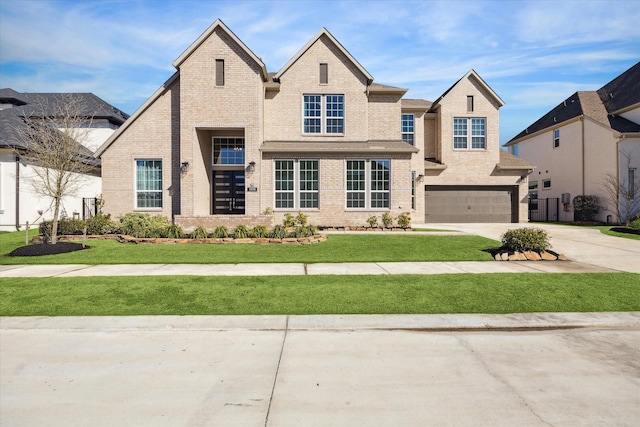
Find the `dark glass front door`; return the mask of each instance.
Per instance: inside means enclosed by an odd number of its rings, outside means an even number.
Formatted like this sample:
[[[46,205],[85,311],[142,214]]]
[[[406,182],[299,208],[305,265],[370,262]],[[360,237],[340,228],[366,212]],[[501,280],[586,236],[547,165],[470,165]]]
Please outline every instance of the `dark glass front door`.
[[[244,171],[230,171],[214,170],[213,201],[213,214],[220,215],[232,215],[236,214],[240,215],[245,213],[245,178]]]

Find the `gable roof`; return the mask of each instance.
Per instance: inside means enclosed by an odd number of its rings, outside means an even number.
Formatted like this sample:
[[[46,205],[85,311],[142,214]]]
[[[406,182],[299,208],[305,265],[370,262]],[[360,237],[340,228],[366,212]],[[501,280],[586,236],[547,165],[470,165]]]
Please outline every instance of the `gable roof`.
[[[446,97],[450,91],[462,81],[466,79],[474,78],[494,99],[500,106],[504,106],[504,102],[491,88],[473,69],[472,69],[457,81],[450,87],[433,103],[431,107],[430,112],[435,112],[440,103],[440,101]]]
[[[208,28],[173,62],[173,65],[177,70],[183,62],[197,50],[197,48],[201,45],[219,28],[223,30],[239,46],[260,68],[263,81],[268,81],[268,75],[266,67],[262,60],[257,56],[219,19],[215,19],[217,20]]]
[[[577,91],[511,139],[505,146],[511,146],[517,143],[520,139],[560,124],[569,120],[584,116],[616,131],[623,133],[629,133],[640,132],[640,125],[616,114],[623,112],[631,107],[640,105],[640,61],[629,69],[596,91]]]
[[[310,41],[305,44],[301,50],[295,55],[275,74],[274,78],[276,81],[303,55],[323,36],[327,37],[354,65],[366,78],[369,85],[373,82],[373,77],[368,72],[331,34],[327,29],[323,27]]]

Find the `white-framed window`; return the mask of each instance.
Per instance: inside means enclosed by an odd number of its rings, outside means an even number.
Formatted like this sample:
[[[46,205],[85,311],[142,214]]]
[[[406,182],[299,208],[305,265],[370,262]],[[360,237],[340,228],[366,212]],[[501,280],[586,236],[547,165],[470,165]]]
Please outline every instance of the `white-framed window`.
[[[486,118],[471,118],[455,117],[453,120],[453,145],[454,149],[462,150],[465,149],[486,149]]]
[[[138,159],[135,161],[136,175],[136,181],[135,185],[136,191],[136,208],[141,209],[147,209],[162,208],[162,161],[151,159]]]
[[[551,179],[544,179],[546,180],[542,180],[542,189],[545,190],[550,189],[551,187]]]
[[[555,129],[553,132],[553,146],[554,148],[558,148],[560,144],[560,129]]]
[[[279,159],[274,161],[275,199],[275,209],[315,209],[319,208],[319,160],[307,159],[295,160],[289,159],[283,160]]]
[[[305,94],[303,97],[303,134],[316,134],[339,135],[344,134],[344,95],[338,94]]]
[[[366,208],[379,209],[386,209],[390,208],[390,160],[346,160],[346,207],[350,209]]]
[[[402,139],[403,141],[412,145],[414,144],[414,114],[401,114],[401,127]]]

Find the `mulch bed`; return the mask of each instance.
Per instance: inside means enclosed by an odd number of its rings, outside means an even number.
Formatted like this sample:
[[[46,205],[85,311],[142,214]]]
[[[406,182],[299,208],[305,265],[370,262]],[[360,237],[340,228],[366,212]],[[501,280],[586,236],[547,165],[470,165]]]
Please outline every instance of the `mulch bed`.
[[[55,244],[32,244],[27,246],[19,247],[7,255],[9,256],[37,256],[58,254],[71,252],[91,248],[88,246],[78,243],[60,241]]]
[[[623,233],[640,235],[640,229],[635,229],[628,227],[614,227],[609,230],[616,232]]]

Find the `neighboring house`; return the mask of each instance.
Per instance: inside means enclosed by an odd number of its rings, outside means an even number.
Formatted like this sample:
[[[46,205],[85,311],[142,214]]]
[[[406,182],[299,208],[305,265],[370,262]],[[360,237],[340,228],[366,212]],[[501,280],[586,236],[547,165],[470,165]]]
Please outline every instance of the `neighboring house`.
[[[81,100],[87,109],[86,113],[87,121],[81,125],[88,128],[86,141],[81,141],[86,149],[87,161],[93,168],[92,172],[83,177],[81,190],[76,194],[63,199],[61,215],[71,217],[82,217],[84,212],[83,198],[97,198],[101,192],[100,161],[92,156],[94,152],[129,116],[90,93],[71,94],[49,93],[20,93],[8,88],[0,89],[0,231],[14,231],[28,224],[36,224],[44,219],[52,219],[51,200],[34,193],[31,183],[34,166],[27,163],[21,155],[27,148],[16,130],[25,125],[24,117],[29,116],[43,117],[50,116],[52,112],[36,110],[45,105],[54,105],[66,96],[74,96]]]
[[[177,70],[95,154],[101,157],[105,211],[117,216],[133,211],[164,215],[188,230],[200,224],[206,227],[280,223],[285,213],[306,212],[310,223],[320,226],[365,226],[369,217],[389,212],[395,217],[409,211],[413,223],[444,221],[526,222],[527,195],[526,176],[534,167],[499,148],[499,109],[504,103],[472,69],[435,102],[403,98],[407,89],[373,83],[373,76],[324,28],[276,73],[268,73],[265,64],[218,19],[172,64]]]
[[[621,217],[625,211],[624,200],[612,201],[602,186],[607,176],[613,177],[625,188],[638,188],[639,182],[638,169],[640,165],[640,62],[629,69],[596,91],[579,91],[572,95],[509,141],[506,145],[512,153],[536,166],[536,170],[529,178],[529,191],[531,199],[531,218],[535,220],[574,221],[573,198],[579,195],[597,195],[600,199],[602,207],[595,220],[605,222],[624,222],[625,218],[616,218],[615,202],[621,204]],[[631,216],[639,211],[635,209]]]

